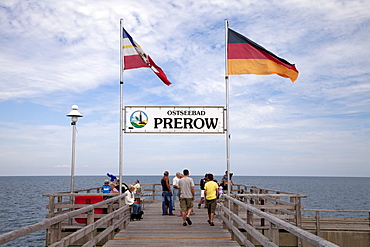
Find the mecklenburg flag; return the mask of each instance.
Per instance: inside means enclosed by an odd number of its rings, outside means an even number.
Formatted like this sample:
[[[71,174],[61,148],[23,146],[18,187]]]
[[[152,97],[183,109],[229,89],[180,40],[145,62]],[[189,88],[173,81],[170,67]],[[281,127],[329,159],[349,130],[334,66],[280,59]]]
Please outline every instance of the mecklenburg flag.
[[[294,64],[291,64],[287,61],[277,56],[251,40],[245,37],[229,28],[228,29],[228,53],[227,57],[228,67],[228,75],[253,74],[262,75],[273,74],[277,74],[283,77],[290,78],[293,83],[297,78],[299,73]]]
[[[136,43],[123,27],[123,45],[122,50],[123,48],[124,64],[124,70],[139,68],[143,67],[147,67],[151,68],[154,73],[168,86],[172,84],[167,78],[167,77],[163,71],[160,67],[156,65],[149,55],[145,54],[145,53],[138,43]]]

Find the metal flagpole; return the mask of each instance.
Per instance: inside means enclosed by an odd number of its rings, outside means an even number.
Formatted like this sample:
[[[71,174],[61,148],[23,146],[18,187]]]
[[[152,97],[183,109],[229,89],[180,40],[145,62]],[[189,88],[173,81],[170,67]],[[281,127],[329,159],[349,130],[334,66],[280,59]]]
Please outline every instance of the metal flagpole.
[[[122,42],[123,38],[123,19],[120,19],[120,118],[119,143],[119,186],[120,196],[122,193],[122,184],[123,164],[123,46]]]
[[[228,195],[230,195],[231,189],[230,168],[230,140],[231,136],[230,136],[229,115],[229,88],[228,67],[228,21],[229,20],[225,19],[225,76],[226,96],[226,144],[227,164],[227,170],[228,182],[227,189],[228,187],[227,194]]]

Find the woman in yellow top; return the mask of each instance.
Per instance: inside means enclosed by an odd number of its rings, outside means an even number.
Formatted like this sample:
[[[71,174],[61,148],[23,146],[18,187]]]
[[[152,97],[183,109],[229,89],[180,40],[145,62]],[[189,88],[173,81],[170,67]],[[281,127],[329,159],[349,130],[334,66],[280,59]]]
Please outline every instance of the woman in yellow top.
[[[213,181],[213,174],[208,174],[208,179],[209,181],[205,184],[204,188],[204,192],[208,207],[208,224],[209,222],[210,226],[214,226],[214,222],[213,221],[216,207],[217,203],[218,193],[218,185],[217,183]]]

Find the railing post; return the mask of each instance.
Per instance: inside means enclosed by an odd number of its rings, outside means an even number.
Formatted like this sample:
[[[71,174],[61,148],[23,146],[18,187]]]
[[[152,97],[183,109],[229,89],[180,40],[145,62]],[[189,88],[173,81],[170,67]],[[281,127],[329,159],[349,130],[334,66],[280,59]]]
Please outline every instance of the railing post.
[[[296,226],[300,228],[301,228],[301,198],[297,196],[298,197],[294,197],[295,199],[295,203],[296,219]],[[299,238],[297,240],[298,247],[301,247],[302,245],[302,240],[303,239]]]
[[[62,203],[63,199],[63,197],[62,196],[58,196],[57,199],[58,204],[61,203]],[[59,208],[58,207],[57,212],[61,212],[62,210],[63,209]]]
[[[300,197],[295,197],[295,205],[296,209],[295,207],[296,213],[296,226],[300,228],[301,228],[301,201]]]
[[[224,209],[223,211],[222,209],[223,215],[228,221],[229,219],[229,217]],[[227,206],[229,200],[228,199],[224,199],[223,206],[226,207],[226,204]],[[222,226],[223,224],[223,229],[227,229],[227,225],[226,225],[225,221],[221,222],[223,223]]]
[[[274,224],[270,222],[269,233],[269,238],[274,244],[279,245],[279,232],[278,227]]]
[[[247,218],[246,220],[248,225],[252,226],[253,228],[253,213],[251,211],[247,210]],[[252,237],[248,232],[247,235],[247,240],[252,241]]]
[[[239,210],[239,208],[237,204],[233,202],[232,207],[232,213],[236,215],[237,217]],[[233,231],[231,231],[231,239],[233,240],[237,240],[237,237]],[[233,220],[233,225],[238,228],[238,224],[234,221]],[[230,216],[229,220],[230,220],[233,218]]]
[[[152,187],[152,201],[156,200],[155,199],[155,184],[153,184]]]
[[[61,224],[60,222],[58,223],[53,225],[48,228],[48,233],[49,237],[48,238],[49,240],[47,244],[48,246],[56,242],[60,241],[61,237]]]
[[[320,236],[320,211],[316,211],[316,218],[315,216],[316,222],[316,235],[319,236]]]
[[[55,205],[55,197],[53,196],[49,196],[49,218],[50,218],[54,217]]]
[[[94,223],[94,210],[91,210],[87,212],[87,225]],[[86,240],[89,241],[92,239],[93,239],[94,235],[94,232],[96,231],[92,231],[91,233],[86,235]]]
[[[108,204],[108,214],[112,213],[113,211],[113,203],[109,203],[111,204]],[[114,230],[108,234],[108,240],[109,240],[113,239],[115,234],[114,235]],[[113,225],[113,217],[112,220],[111,218],[107,224],[108,227],[112,225]]]
[[[261,226],[265,226],[265,219],[263,218],[261,218]],[[265,200],[263,199],[260,200],[260,205],[265,205]],[[262,212],[266,211],[264,210],[266,209],[261,209]],[[264,229],[262,229],[262,233],[264,234]]]

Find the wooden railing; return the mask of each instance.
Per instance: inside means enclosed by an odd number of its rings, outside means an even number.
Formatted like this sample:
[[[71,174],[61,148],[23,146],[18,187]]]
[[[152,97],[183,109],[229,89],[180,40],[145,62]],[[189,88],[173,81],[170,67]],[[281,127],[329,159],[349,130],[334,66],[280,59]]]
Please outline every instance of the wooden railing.
[[[251,205],[245,203],[231,196],[223,195],[224,202],[219,204],[219,210],[218,214],[224,225],[226,227],[231,231],[233,239],[237,240],[244,246],[254,247],[256,241],[259,245],[271,247],[279,247],[279,229],[283,229],[288,232],[294,235],[298,238],[297,246],[302,246],[302,240],[315,246],[338,247],[338,246],[320,237],[306,231],[266,212]],[[240,218],[240,210],[243,209],[246,211],[246,219]],[[257,216],[261,223],[257,226],[253,223]],[[268,194],[256,194],[266,199],[266,198],[272,196]],[[289,196],[296,197],[301,195],[284,194],[283,197]],[[265,229],[268,233],[268,237],[265,236],[264,231]],[[239,195],[242,196],[249,196],[253,197],[256,195]],[[271,208],[264,208],[267,212]]]
[[[370,226],[370,210],[339,210],[317,209],[303,209],[303,211],[315,212],[315,216],[305,216],[302,220],[305,225],[305,228],[314,228],[316,235],[319,236],[321,235],[321,230],[330,228],[331,229],[343,229],[351,227],[352,228],[362,229]],[[342,213],[346,213],[355,214],[364,213],[368,215],[368,218],[362,217],[322,217],[321,212]],[[313,227],[310,225],[314,225]]]
[[[49,205],[49,212],[48,216],[50,219],[25,227],[7,233],[0,236],[0,245],[37,231],[44,229],[47,229],[47,246],[67,246],[83,238],[86,240],[83,246],[93,246],[104,238],[113,239],[115,229],[124,229],[130,220],[129,213],[129,206],[123,205],[122,200],[125,196],[125,194],[115,196],[111,198],[95,204],[86,205],[82,208],[68,212],[60,210],[64,208],[74,209],[81,205],[66,204],[59,200],[65,197],[73,197],[77,195],[94,195],[95,193],[82,194],[59,193],[57,197],[59,202]],[[83,213],[85,213],[86,221],[86,226],[80,226],[80,229],[64,238],[61,237],[62,223],[68,222],[72,224],[73,219],[77,218],[81,218]],[[93,213],[96,208],[107,208],[107,214],[103,215],[97,215]],[[97,234],[97,228],[106,228],[103,232]],[[57,213],[50,213],[53,209],[57,209]],[[94,222],[94,218],[100,217],[100,220]],[[56,196],[52,195],[49,197],[52,198]],[[60,207],[63,203],[64,207]]]
[[[362,219],[356,220],[362,224],[370,226],[370,211],[338,210],[302,209],[301,200],[305,195],[259,188],[235,183],[232,188],[232,196],[224,195],[219,206],[218,216],[230,230],[233,238],[238,240],[242,244],[246,246],[252,246],[256,244],[275,247],[279,245],[279,228],[296,236],[297,240],[297,246],[302,246],[302,240],[317,246],[337,246],[320,237],[322,219],[320,212],[326,211],[345,212],[369,212],[369,221]],[[124,195],[109,193],[103,195],[112,198],[93,204],[74,204],[76,196],[102,196],[99,187],[82,190],[76,190],[72,193],[66,192],[45,194],[49,199],[47,207],[48,212],[44,221],[4,234],[0,236],[0,245],[29,234],[43,229],[47,229],[46,240],[46,246],[63,246],[74,245],[91,246],[112,238],[118,229],[124,229],[130,220],[129,214],[129,207],[123,204]],[[160,184],[142,184],[142,197],[146,197],[148,201],[161,199],[162,189]],[[316,211],[315,220],[309,223],[316,222],[316,236],[302,229],[302,225],[307,224],[307,217],[302,215],[302,211]],[[196,197],[200,196],[199,184],[195,184]],[[94,209],[105,209],[104,213],[100,214],[94,213]],[[84,219],[86,224],[77,224],[75,219]],[[242,194],[236,193],[241,189],[245,192]]]

